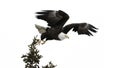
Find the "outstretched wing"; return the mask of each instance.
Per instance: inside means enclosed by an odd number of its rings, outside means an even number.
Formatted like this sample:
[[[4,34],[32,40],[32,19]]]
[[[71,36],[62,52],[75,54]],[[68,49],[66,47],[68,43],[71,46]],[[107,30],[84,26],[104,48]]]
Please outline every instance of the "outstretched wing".
[[[68,19],[69,17],[66,13],[60,10],[57,11],[53,10],[44,10],[41,12],[39,12],[35,13],[40,15],[35,16],[38,18],[36,19],[41,19],[47,21],[48,25],[49,26],[53,27],[62,25],[63,26]]]
[[[41,34],[46,32],[46,28],[39,25],[35,24],[36,30],[37,28],[40,34]]]
[[[85,34],[89,36],[93,36],[94,35],[90,32],[92,32],[96,33],[97,31],[96,32],[97,28],[90,24],[84,23],[74,23],[76,24],[71,24],[67,25],[63,28],[63,32],[67,34],[73,27],[73,31],[78,33],[79,34]]]

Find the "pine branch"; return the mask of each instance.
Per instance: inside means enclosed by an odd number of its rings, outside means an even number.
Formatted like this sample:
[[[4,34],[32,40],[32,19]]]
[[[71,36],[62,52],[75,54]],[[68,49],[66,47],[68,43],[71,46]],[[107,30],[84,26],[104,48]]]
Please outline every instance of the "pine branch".
[[[37,54],[40,52],[38,51],[40,50],[36,49],[36,45],[38,45],[40,43],[38,38],[37,40],[35,36],[32,43],[33,44],[28,45],[29,49],[29,53],[27,53],[27,54],[22,56],[21,58],[23,58],[23,61],[26,63],[25,68],[39,68],[39,65],[38,65],[40,61],[38,60],[42,58],[42,55]]]
[[[40,60],[42,57],[42,55],[39,55],[39,51],[36,47],[36,45],[40,44],[40,40],[36,38],[38,36],[34,37],[33,41],[29,46],[28,44],[29,49],[29,53],[25,54],[27,55],[22,55],[21,59],[22,57],[23,59],[23,60],[25,63],[25,68],[40,68],[39,65]],[[44,68],[55,68],[57,66],[52,64],[54,63],[50,62],[48,62],[50,63],[44,66],[41,67]]]
[[[41,67],[43,68],[54,68],[58,65],[53,65],[53,63],[52,62],[48,62],[50,63],[44,66]]]

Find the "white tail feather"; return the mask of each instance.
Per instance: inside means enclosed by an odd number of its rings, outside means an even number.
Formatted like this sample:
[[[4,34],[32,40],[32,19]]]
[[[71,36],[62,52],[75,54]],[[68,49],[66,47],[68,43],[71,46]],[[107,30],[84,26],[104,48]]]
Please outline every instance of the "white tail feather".
[[[40,34],[45,33],[46,32],[46,28],[42,26],[35,24],[35,26],[38,30]]]

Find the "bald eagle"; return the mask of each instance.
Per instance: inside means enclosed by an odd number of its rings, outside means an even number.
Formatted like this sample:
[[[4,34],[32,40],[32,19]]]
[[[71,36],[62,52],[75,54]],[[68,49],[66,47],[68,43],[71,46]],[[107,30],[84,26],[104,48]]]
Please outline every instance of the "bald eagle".
[[[41,35],[41,40],[43,45],[47,40],[62,40],[68,38],[69,38],[67,34],[72,28],[73,30],[73,31],[78,33],[78,35],[84,34],[89,36],[93,36],[94,35],[90,32],[92,32],[96,33],[97,31],[96,32],[97,28],[96,27],[90,24],[86,23],[75,23],[69,24],[64,26],[64,25],[69,18],[69,15],[63,11],[61,10],[56,11],[54,10],[44,10],[40,12],[36,12],[36,14],[39,14],[35,17],[38,19],[39,19],[43,20],[47,22],[49,27],[46,27],[46,28],[42,26],[35,24],[35,26],[38,30]]]

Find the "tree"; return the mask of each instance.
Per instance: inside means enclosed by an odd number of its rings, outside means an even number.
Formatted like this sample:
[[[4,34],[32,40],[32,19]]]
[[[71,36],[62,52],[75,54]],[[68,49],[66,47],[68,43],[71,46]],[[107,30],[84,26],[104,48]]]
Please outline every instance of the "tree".
[[[34,37],[33,41],[29,46],[28,44],[29,49],[29,53],[25,54],[27,55],[22,55],[21,59],[22,58],[23,58],[23,62],[24,61],[26,65],[25,64],[25,68],[40,68],[39,65],[40,59],[44,56],[40,55],[39,56],[39,51],[36,47],[36,45],[40,44],[40,40],[36,38],[38,36]],[[44,68],[53,68],[57,66],[52,64],[54,63],[50,62],[48,62],[50,63],[44,66],[41,67]]]
[[[54,63],[50,62],[48,62],[50,63],[44,66],[41,67],[44,68],[55,68],[57,66],[52,64]]]

